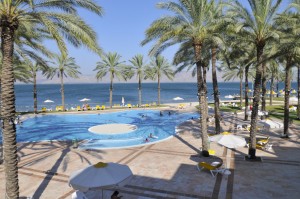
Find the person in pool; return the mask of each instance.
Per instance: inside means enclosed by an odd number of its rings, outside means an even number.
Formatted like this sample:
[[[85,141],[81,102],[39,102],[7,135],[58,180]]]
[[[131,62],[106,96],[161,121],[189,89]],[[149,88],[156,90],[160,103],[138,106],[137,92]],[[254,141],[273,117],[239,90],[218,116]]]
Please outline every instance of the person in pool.
[[[153,138],[153,134],[151,133],[150,132],[149,138]]]
[[[146,137],[145,142],[149,142],[149,139],[147,138]]]

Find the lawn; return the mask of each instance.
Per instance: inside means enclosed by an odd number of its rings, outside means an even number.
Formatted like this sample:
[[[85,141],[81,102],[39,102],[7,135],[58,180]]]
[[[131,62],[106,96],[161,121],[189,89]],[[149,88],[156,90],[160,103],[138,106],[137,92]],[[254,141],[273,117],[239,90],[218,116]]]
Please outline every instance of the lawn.
[[[269,117],[274,118],[275,118],[279,119],[283,121],[284,117],[284,112],[283,105],[274,105],[272,106],[268,106],[266,107],[268,112],[269,112]],[[229,112],[242,111],[239,107],[235,107],[228,106],[224,107],[220,107],[220,110],[224,112]],[[300,120],[297,119],[297,112],[290,112],[289,118],[293,120],[294,124],[300,125]],[[214,104],[209,104],[209,106],[214,106]]]

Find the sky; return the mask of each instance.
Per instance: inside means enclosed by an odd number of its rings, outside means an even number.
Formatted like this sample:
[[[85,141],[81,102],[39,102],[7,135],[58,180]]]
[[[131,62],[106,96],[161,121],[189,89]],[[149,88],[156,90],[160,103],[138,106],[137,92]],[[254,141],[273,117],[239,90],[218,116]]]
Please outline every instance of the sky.
[[[150,26],[153,21],[161,17],[169,14],[167,10],[157,9],[155,5],[159,2],[166,2],[166,0],[95,0],[103,9],[105,14],[101,17],[82,9],[80,12],[81,17],[92,27],[97,34],[98,42],[99,46],[106,52],[116,52],[122,56],[122,60],[127,62],[129,64],[128,60],[137,54],[143,54],[146,59],[145,60],[149,63],[150,59],[148,53],[152,45],[148,44],[144,46],[139,45],[145,37],[145,32]],[[69,56],[75,58],[76,62],[80,67],[80,79],[65,79],[65,83],[96,83],[95,73],[93,70],[100,59],[99,55],[96,54],[84,47],[79,48],[75,48],[68,44]],[[183,72],[175,76],[174,82],[196,82],[196,78],[192,77],[190,72]],[[170,64],[177,49],[175,45],[174,47],[170,47],[161,54],[169,60]],[[38,83],[59,83],[59,80],[56,78],[49,80],[39,75]],[[56,45],[52,42],[46,42],[47,47],[54,52],[58,52]],[[128,82],[135,82],[138,80],[134,77]],[[107,77],[100,81],[103,82],[109,82]],[[208,72],[208,81],[211,81],[211,76]],[[163,82],[170,82],[170,81],[163,77]],[[245,0],[240,0],[241,3],[246,3]],[[286,4],[288,0],[283,0],[284,4]],[[218,78],[222,78],[220,74]]]

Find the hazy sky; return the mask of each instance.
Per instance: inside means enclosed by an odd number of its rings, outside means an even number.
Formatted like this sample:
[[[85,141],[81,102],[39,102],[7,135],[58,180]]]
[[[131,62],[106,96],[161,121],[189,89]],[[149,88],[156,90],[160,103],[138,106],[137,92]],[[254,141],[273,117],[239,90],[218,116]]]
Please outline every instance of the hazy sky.
[[[143,54],[148,62],[149,62],[148,52],[151,47],[151,43],[143,47],[139,44],[145,37],[145,31],[153,21],[163,16],[168,14],[168,12],[164,10],[155,8],[155,5],[159,2],[166,2],[166,0],[96,0],[103,8],[105,13],[103,17],[97,16],[86,11],[81,11],[80,14],[91,27],[96,31],[98,39],[98,43],[105,52],[117,52],[122,56],[122,60],[127,61],[137,54]],[[81,68],[80,70],[82,74],[79,80],[66,79],[66,82],[80,82],[93,83],[97,82],[95,78],[95,73],[93,70],[100,59],[99,56],[85,48],[76,49],[69,44],[69,55],[75,58],[77,63]],[[177,75],[174,81],[186,82],[194,82],[197,80],[191,77],[191,72],[190,72]],[[172,63],[173,56],[176,51],[177,47],[171,47],[162,53]],[[41,77],[40,76],[39,83],[55,83],[59,81],[57,79],[51,80],[47,80]],[[52,41],[45,44],[52,50],[57,52],[57,48]],[[135,82],[137,78],[132,78],[131,82]],[[246,0],[239,0],[243,3],[246,3]],[[283,0],[285,5],[289,0]],[[107,82],[108,78],[104,78],[103,81]],[[209,74],[208,81],[212,80],[211,79]]]

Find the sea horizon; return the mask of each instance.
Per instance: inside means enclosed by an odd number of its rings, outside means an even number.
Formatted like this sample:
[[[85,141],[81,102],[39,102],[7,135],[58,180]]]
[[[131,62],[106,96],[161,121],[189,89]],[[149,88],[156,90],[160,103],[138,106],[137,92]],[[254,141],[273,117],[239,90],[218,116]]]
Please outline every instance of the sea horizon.
[[[86,98],[90,99],[89,104],[93,106],[96,105],[102,105],[109,106],[109,89],[110,83],[70,83],[68,84],[64,84],[65,96],[65,106],[69,108],[78,106],[82,106],[81,99]],[[166,83],[161,83],[161,104],[172,103],[186,103],[198,101],[197,90],[197,82],[192,82],[188,83],[182,82],[177,83],[173,82]],[[60,91],[61,87],[60,84],[37,84],[38,107],[39,111],[43,107],[55,109],[55,106],[62,104]],[[122,104],[121,102],[122,96],[125,100],[125,104],[138,105],[138,83],[113,83],[113,104]],[[15,84],[16,104],[16,111],[33,111],[33,84]],[[142,104],[150,104],[158,101],[157,97],[158,93],[157,88],[157,83],[142,83]],[[238,82],[220,82],[219,84],[220,96],[221,100],[225,100],[225,95],[239,95],[240,90]],[[208,101],[213,102],[213,90],[212,83],[208,82]],[[53,103],[44,103],[44,101],[49,99],[55,102]],[[183,100],[177,101],[173,99],[177,97],[183,98]],[[284,84],[280,83],[280,89],[284,89]],[[292,88],[296,88],[296,83],[292,83]],[[252,89],[252,83],[250,83],[248,87]]]

